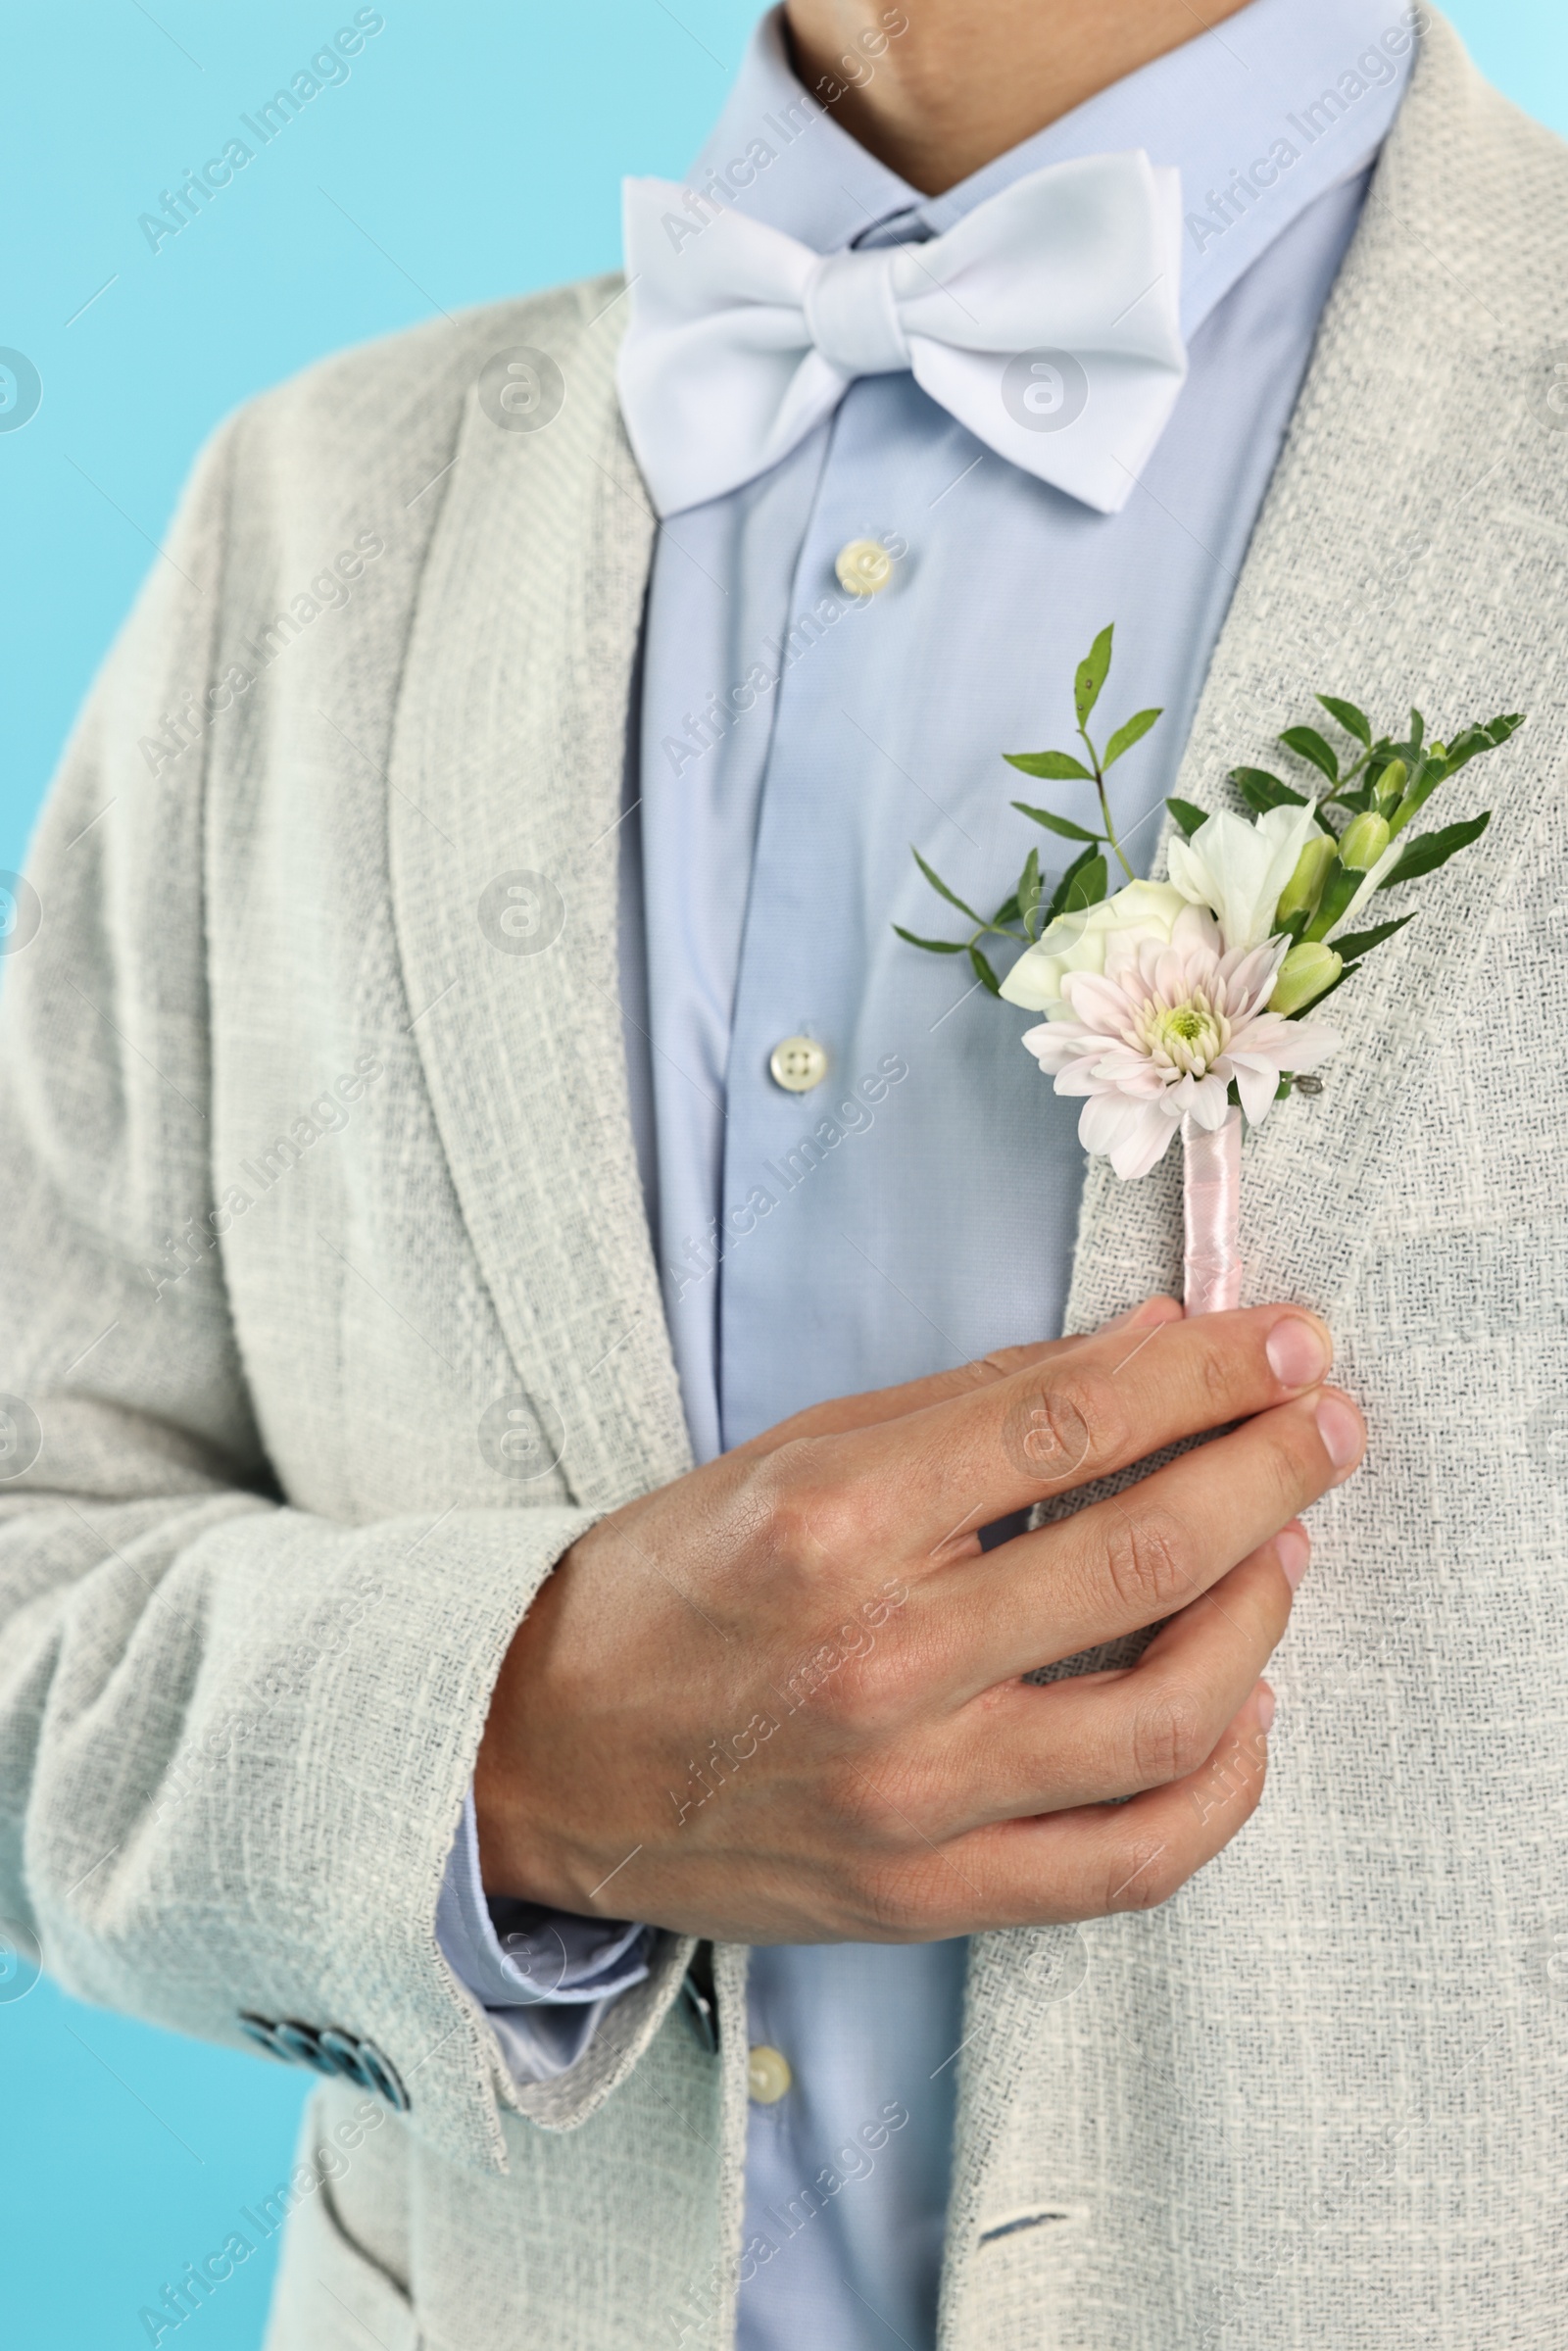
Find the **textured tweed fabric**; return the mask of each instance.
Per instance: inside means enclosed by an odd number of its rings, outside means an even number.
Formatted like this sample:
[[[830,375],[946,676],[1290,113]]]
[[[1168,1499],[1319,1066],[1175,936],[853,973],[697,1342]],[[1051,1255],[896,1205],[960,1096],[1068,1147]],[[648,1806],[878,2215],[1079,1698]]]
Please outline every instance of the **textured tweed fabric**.
[[[613,407],[614,279],[474,315],[334,361],[246,410],[218,436],[66,759],[31,862],[42,927],[9,968],[0,1024],[0,1373],[26,1470],[0,1489],[0,1913],[35,1931],[58,1979],[81,1995],[232,2043],[245,2009],[368,2035],[402,2073],[413,2104],[296,2202],[270,2346],[596,2350],[731,2340],[744,2137],[744,1952],[718,1955],[724,2056],[705,2054],[673,1994],[689,1949],[674,1938],[568,2081],[519,2093],[433,1941],[435,1891],[501,1655],[540,1580],[592,1517],[685,1466],[685,1443],[632,1152],[614,979],[615,817],[651,519]],[[1568,1935],[1568,1600],[1563,756],[1568,440],[1544,392],[1568,337],[1568,157],[1478,81],[1435,23],[1341,280],[1207,685],[1180,790],[1204,804],[1324,687],[1391,714],[1417,700],[1439,732],[1500,708],[1532,713],[1518,742],[1451,789],[1497,811],[1488,842],[1425,886],[1422,916],[1335,1004],[1348,1044],[1320,1099],[1283,1103],[1246,1154],[1246,1243],[1252,1295],[1300,1297],[1328,1313],[1373,1432],[1368,1471],[1315,1512],[1317,1558],[1280,1659],[1270,1792],[1247,1835],[1162,1911],[975,1945],[943,2326],[947,2351],[1387,2351],[1560,2344],[1568,2290],[1562,2122],[1568,2001],[1552,1953]],[[1079,1328],[1180,1275],[1174,1168],[1134,1187],[1090,1179],[1071,1312]],[[521,344],[555,359],[564,399],[548,430],[502,430],[482,395],[486,363]],[[306,2161],[350,2093],[323,2089],[307,2116]],[[311,592],[347,551],[347,602]]]

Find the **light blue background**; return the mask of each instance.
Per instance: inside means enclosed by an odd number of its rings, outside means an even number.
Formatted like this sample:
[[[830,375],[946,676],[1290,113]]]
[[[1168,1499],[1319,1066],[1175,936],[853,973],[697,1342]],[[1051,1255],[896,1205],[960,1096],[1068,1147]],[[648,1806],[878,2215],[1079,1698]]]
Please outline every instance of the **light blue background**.
[[[617,178],[626,171],[679,175],[717,109],[755,11],[736,0],[604,0],[594,9],[387,0],[383,31],[178,235],[153,254],[136,221],[186,170],[210,157],[355,11],[284,0],[217,12],[180,0],[52,0],[49,8],[0,11],[0,137],[7,212],[0,342],[28,354],[44,382],[40,410],[22,430],[0,433],[1,868],[17,863],[72,716],[156,546],[196,447],[233,405],[326,351],[475,303],[612,266],[617,258]],[[148,2342],[137,2310],[219,2244],[286,2172],[305,2078],[81,2007],[44,1984],[7,2005],[0,1981],[0,2108],[6,2191],[0,2202],[0,2341],[34,2351],[111,2351]],[[1568,14],[1559,0],[1455,0],[1449,11],[1483,69],[1519,102],[1568,135]],[[239,2351],[261,2340],[271,2250],[254,2257],[178,2332],[196,2351]]]

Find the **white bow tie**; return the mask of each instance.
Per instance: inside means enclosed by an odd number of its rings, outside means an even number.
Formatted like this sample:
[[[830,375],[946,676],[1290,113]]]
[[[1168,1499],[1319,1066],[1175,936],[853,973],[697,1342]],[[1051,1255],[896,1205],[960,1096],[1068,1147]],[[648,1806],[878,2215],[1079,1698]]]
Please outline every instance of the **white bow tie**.
[[[1142,150],[1048,165],[977,206],[947,232],[926,243],[819,255],[778,230],[656,178],[624,182],[624,240],[631,314],[617,364],[621,405],[635,454],[662,516],[721,496],[777,464],[834,410],[856,376],[906,370],[975,436],[1018,466],[1103,513],[1119,512],[1167,420],[1187,371],[1179,319],[1182,220],[1178,171],[1155,168]]]

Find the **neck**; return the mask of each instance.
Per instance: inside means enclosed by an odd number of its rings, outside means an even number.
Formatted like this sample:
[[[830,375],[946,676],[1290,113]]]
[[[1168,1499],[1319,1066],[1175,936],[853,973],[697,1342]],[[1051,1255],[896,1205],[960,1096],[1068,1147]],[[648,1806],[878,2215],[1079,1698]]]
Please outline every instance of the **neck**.
[[[786,21],[798,72],[807,87],[831,100],[837,120],[860,144],[924,194],[941,193],[1116,80],[1238,13],[1243,0],[787,0]]]

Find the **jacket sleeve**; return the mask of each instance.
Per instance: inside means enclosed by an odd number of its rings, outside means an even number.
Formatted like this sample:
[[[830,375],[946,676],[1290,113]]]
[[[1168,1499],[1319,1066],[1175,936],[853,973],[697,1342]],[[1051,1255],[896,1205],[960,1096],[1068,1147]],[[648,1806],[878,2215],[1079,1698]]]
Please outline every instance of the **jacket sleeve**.
[[[0,951],[0,1918],[41,1946],[45,1967],[74,1994],[234,2045],[281,2024],[271,2042],[325,2068],[363,2048],[416,2131],[458,2160],[505,2169],[499,2100],[558,2128],[583,2120],[629,2070],[671,1999],[690,1946],[661,1936],[648,1980],[623,1997],[567,2083],[516,2085],[477,1999],[457,1982],[435,1940],[437,1897],[501,1659],[539,1584],[594,1514],[565,1507],[469,1508],[346,1526],[290,1506],[273,1480],[248,1392],[217,1249],[173,1279],[170,1244],[196,1219],[220,1230],[207,1140],[209,1064],[204,939],[202,722],[224,691],[210,675],[222,596],[226,498],[238,423],[217,436],[70,745],[41,824]]]

